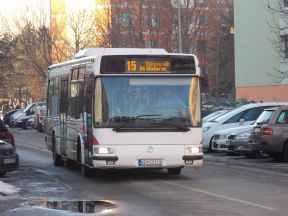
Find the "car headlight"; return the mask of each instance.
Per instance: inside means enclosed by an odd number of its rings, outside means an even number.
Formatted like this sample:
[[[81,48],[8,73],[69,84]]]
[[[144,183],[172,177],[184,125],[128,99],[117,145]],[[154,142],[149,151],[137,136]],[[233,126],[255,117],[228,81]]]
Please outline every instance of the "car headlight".
[[[244,132],[246,133],[241,133],[237,135],[236,135],[235,139],[246,139],[250,136],[250,132]]]
[[[201,152],[203,152],[203,148],[201,147],[191,146],[187,146],[186,149],[186,154],[203,153]]]
[[[94,149],[94,154],[113,154],[114,152],[114,148],[108,147],[97,147],[95,148]]]
[[[202,132],[204,133],[208,131],[211,127],[209,126],[205,126],[207,127],[203,127]]]

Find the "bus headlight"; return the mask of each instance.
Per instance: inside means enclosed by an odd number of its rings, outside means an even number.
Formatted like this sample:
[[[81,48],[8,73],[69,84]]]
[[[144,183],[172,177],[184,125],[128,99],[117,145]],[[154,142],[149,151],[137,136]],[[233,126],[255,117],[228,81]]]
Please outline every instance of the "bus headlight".
[[[113,154],[114,152],[114,148],[108,147],[97,147],[95,148],[94,149],[94,154]]]
[[[187,154],[202,153],[203,151],[202,147],[197,147],[195,146],[191,147],[193,146],[189,146],[187,147],[186,148],[186,154]]]

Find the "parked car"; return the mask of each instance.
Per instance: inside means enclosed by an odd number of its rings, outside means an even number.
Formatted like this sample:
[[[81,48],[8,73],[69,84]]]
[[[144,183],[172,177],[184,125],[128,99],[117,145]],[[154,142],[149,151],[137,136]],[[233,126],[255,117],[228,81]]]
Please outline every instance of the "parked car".
[[[9,111],[4,114],[3,119],[4,124],[10,125],[11,123],[11,116],[16,113],[21,111],[19,110],[21,109],[16,109]]]
[[[1,119],[0,121],[0,176],[2,176],[6,174],[6,172],[13,171],[17,169],[19,165],[19,159],[18,155],[16,151],[15,143],[13,135],[10,133],[2,121]]]
[[[29,113],[32,115],[24,116],[22,117],[17,119],[13,126],[15,127],[19,127],[25,129],[27,129],[27,124],[30,119],[34,119],[34,113],[32,112],[33,113]]]
[[[45,103],[43,102],[37,102],[33,103],[27,106],[23,111],[16,114],[16,115],[14,114],[12,115],[11,120],[11,127],[16,127],[17,125],[17,120],[22,119],[22,118],[27,116],[34,115],[34,111],[35,107],[45,105]]]
[[[253,125],[253,127],[248,128],[245,130],[240,131],[232,133],[228,136],[227,146],[228,148],[227,152],[231,154],[232,153],[244,154],[247,158],[262,158],[268,156],[263,151],[252,149],[250,143],[250,136],[254,127],[260,127],[264,124],[268,122],[270,118],[274,111],[278,109],[278,107],[272,107],[264,110]]]
[[[281,102],[277,103],[275,102],[272,102],[268,103],[256,103],[244,105],[230,111],[217,118],[203,123],[203,148],[207,150],[212,150],[212,143],[213,135],[218,131],[222,129],[235,127],[240,126],[249,125],[251,124],[257,119],[264,109],[271,107],[275,107],[281,105],[288,105],[288,103],[286,102]]]
[[[280,161],[284,160],[284,161],[288,162],[288,106],[284,107],[280,107],[275,111],[271,115],[269,121],[264,124],[260,125],[255,125],[249,138],[249,143],[252,148],[253,149],[265,152],[275,159],[275,160]]]
[[[226,113],[232,109],[221,109],[223,110],[218,110],[208,115],[203,118],[202,119],[202,123],[206,122],[207,121],[211,121],[216,118]]]
[[[34,117],[32,118],[31,118],[27,121],[26,126],[24,129],[29,129],[34,128],[35,121]]]
[[[263,152],[252,150],[249,145],[249,137],[253,128],[253,126],[248,126],[250,127],[242,128],[242,130],[236,131],[232,133],[227,136],[227,143],[226,141],[227,147],[227,154],[239,154],[244,155],[248,158],[262,158],[265,156],[261,153]]]
[[[243,135],[250,131],[251,133],[253,126],[251,125],[247,125],[249,126],[242,126],[231,128],[223,129],[217,132],[213,135],[212,142],[212,151],[219,152],[227,152],[228,150],[228,146],[230,143],[230,142],[231,139],[236,137],[237,136],[241,137],[241,139],[244,138]],[[250,134],[249,132],[249,134],[247,137],[247,144],[248,142],[248,138]],[[230,139],[229,141],[228,137],[230,137]]]
[[[5,125],[1,119],[0,121],[0,138],[1,140],[9,143],[13,145],[14,147],[15,145],[15,143],[14,138],[12,134],[13,133],[10,133]]]
[[[40,132],[44,132],[44,124],[45,126],[44,122],[46,114],[46,111],[47,109],[45,105],[41,105],[43,106],[39,106],[35,108],[34,123],[34,129],[38,130]]]

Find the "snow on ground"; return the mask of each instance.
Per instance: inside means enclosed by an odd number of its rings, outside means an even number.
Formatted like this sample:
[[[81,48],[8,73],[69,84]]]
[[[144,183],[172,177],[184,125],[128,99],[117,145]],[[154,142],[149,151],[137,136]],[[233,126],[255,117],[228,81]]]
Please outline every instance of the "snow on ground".
[[[20,190],[20,188],[18,188],[12,185],[4,183],[5,182],[0,181],[0,198],[2,197],[11,195],[19,192]]]

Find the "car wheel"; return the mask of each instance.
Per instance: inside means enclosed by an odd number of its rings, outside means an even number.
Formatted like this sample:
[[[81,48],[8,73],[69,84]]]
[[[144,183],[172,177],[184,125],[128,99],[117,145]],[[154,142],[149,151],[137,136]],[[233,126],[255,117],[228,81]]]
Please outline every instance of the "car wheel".
[[[213,152],[212,145],[213,136],[210,140],[208,150],[208,152]]]
[[[179,175],[181,173],[182,167],[178,167],[176,168],[168,168],[167,171],[168,169],[168,174],[173,175]]]
[[[6,173],[7,172],[4,171],[0,172],[0,177],[4,176]]]
[[[286,142],[283,152],[283,160],[286,162],[288,162],[288,142]]]
[[[283,155],[284,154],[278,153],[272,153],[274,154],[270,154],[270,155],[274,160],[278,162],[282,162],[284,158]]]
[[[253,150],[252,154],[253,158],[257,159],[261,159],[265,157],[265,153],[263,151],[257,150]]]
[[[53,134],[52,142],[52,146],[53,162],[54,166],[62,166],[64,163],[64,161],[63,161],[61,156],[57,154],[56,149],[55,137]]]

